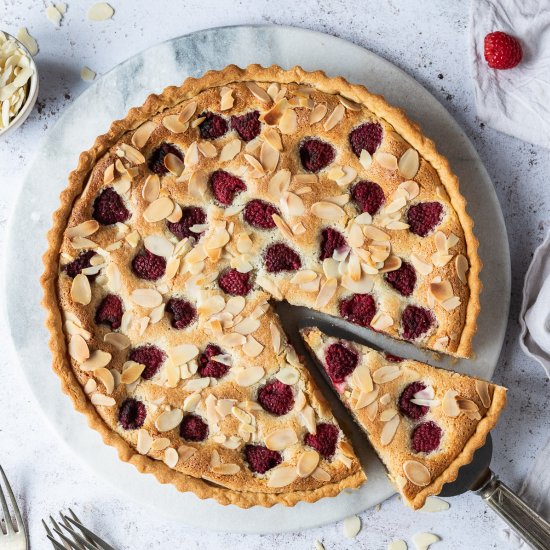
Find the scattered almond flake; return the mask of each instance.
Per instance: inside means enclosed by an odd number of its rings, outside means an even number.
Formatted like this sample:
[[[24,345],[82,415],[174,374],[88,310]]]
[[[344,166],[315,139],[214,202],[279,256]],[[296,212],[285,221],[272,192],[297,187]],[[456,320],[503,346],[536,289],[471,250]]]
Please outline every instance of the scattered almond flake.
[[[330,481],[331,477],[330,474],[323,469],[319,467],[313,472],[312,477],[318,481],[325,482]]]
[[[429,288],[430,292],[435,299],[439,302],[443,302],[448,299],[453,297],[453,292],[451,284],[449,281],[443,281],[439,282],[431,282]]]
[[[412,483],[416,485],[421,487],[429,485],[431,481],[431,476],[429,471],[427,467],[421,463],[417,461],[413,460],[408,460],[403,463],[403,470],[407,479]]]
[[[266,172],[271,172],[275,170],[279,161],[279,151],[275,148],[268,142],[264,141],[261,147],[260,156],[260,161],[263,167]]]
[[[372,157],[369,152],[365,149],[362,149],[360,155],[359,160],[362,166],[365,170],[369,169],[372,163]]]
[[[476,390],[484,407],[488,409],[491,404],[491,399],[489,391],[489,385],[486,381],[480,380],[476,380],[475,384]]]
[[[357,400],[355,404],[352,408],[355,410],[359,410],[370,405],[375,402],[379,392],[379,388],[376,388],[371,391],[367,392],[361,391]]]
[[[169,447],[170,447],[170,440],[166,437],[157,437],[153,442],[151,446],[151,450],[154,451],[163,451]]]
[[[241,150],[242,142],[238,139],[233,139],[224,145],[220,153],[219,160],[221,162],[226,162],[232,160]]]
[[[411,262],[417,271],[419,271],[422,275],[426,276],[430,274],[433,270],[433,265],[425,261],[415,254],[411,254],[410,258]]]
[[[226,347],[235,347],[244,345],[246,342],[246,338],[244,335],[236,333],[230,333],[224,335],[221,339],[221,344]]]
[[[291,428],[283,428],[270,432],[264,439],[265,444],[268,449],[276,451],[281,451],[292,445],[298,443],[298,438],[296,432]]]
[[[173,212],[174,208],[174,202],[168,197],[164,196],[157,199],[147,206],[147,207],[143,213],[143,216],[146,221],[153,223],[160,221],[166,218]]]
[[[381,432],[380,443],[382,446],[386,446],[390,444],[394,437],[400,422],[400,416],[396,413],[390,420],[385,423],[383,428]]]
[[[290,171],[286,169],[283,169],[276,172],[270,180],[268,184],[268,194],[277,200],[279,200],[283,193],[286,192],[290,184],[291,175]]]
[[[165,258],[169,258],[173,255],[174,251],[174,247],[173,243],[168,240],[164,235],[156,234],[145,236],[144,241],[144,245],[147,250],[156,255],[161,256]]]
[[[387,329],[392,326],[393,326],[394,322],[391,316],[386,313],[382,311],[378,311],[373,318],[370,324],[372,328],[378,331],[383,331]]]
[[[244,153],[244,157],[250,166],[248,173],[250,177],[254,178],[258,178],[264,176],[265,172],[263,167],[261,163],[255,158],[252,155]]]
[[[118,350],[122,350],[127,349],[130,345],[130,340],[125,334],[112,332],[105,334],[104,338],[104,342],[112,345]]]
[[[142,288],[134,290],[131,294],[131,298],[134,303],[142,307],[151,309],[159,306],[162,302],[162,295],[155,289]]]
[[[88,305],[91,301],[91,289],[88,277],[80,273],[75,276],[72,282],[71,289],[71,297],[73,302],[84,305]]]
[[[271,488],[278,488],[287,486],[292,483],[298,478],[298,474],[295,468],[291,466],[280,466],[270,471],[270,475],[267,484],[267,486]]]
[[[322,285],[317,296],[315,303],[315,308],[318,309],[325,307],[331,300],[335,294],[338,286],[338,281],[334,278],[330,278],[325,281]]]
[[[38,45],[36,41],[29,33],[26,27],[22,27],[18,29],[16,37],[19,42],[21,42],[30,54],[31,56],[35,56],[39,50]]]
[[[275,127],[269,127],[263,132],[262,136],[265,142],[269,143],[272,147],[278,151],[283,151],[283,146],[280,134]]]
[[[180,122],[185,123],[189,121],[196,111],[197,107],[197,105],[196,101],[191,101],[185,105],[181,111],[179,115],[179,118]]]
[[[460,397],[457,397],[456,400],[460,410],[462,411],[471,412],[478,412],[479,409],[476,403],[472,400]]]
[[[297,466],[296,468],[298,476],[302,478],[306,478],[310,476],[316,469],[320,461],[320,457],[318,453],[313,450],[309,450],[311,451],[306,451],[301,454],[297,461]]]
[[[178,453],[180,457],[180,460],[187,461],[192,455],[196,453],[196,449],[190,446],[185,445],[181,445],[178,449]]]
[[[152,121],[147,121],[140,126],[134,133],[131,140],[134,147],[140,149],[145,146],[150,137],[152,133],[156,128],[156,124]]]
[[[387,409],[383,411],[380,414],[379,418],[381,422],[387,422],[394,418],[397,414],[397,411],[394,409]]]
[[[412,540],[417,550],[428,550],[431,544],[435,543],[441,540],[437,535],[427,532],[422,533],[417,533],[412,536]]]
[[[233,332],[235,332],[243,335],[247,335],[251,334],[257,330],[260,326],[260,321],[251,317],[247,317],[238,323],[233,327]]]
[[[386,233],[372,225],[364,225],[363,228],[363,232],[366,237],[372,240],[377,241],[390,241],[390,236]]]
[[[351,516],[344,519],[343,526],[343,533],[346,538],[355,538],[361,529],[361,519],[357,516]]]
[[[88,359],[79,366],[82,371],[94,371],[101,368],[106,367],[109,363],[112,357],[110,353],[105,352],[101,350],[94,350],[90,355]]]
[[[338,104],[334,109],[325,121],[323,125],[325,131],[329,131],[335,127],[343,118],[345,113],[345,108],[342,104]]]
[[[467,280],[467,276],[466,274],[469,268],[468,260],[464,255],[460,254],[456,256],[455,263],[455,268],[459,279],[462,283],[466,285],[468,281]]]
[[[310,210],[312,214],[321,219],[331,221],[335,221],[340,219],[346,215],[344,210],[339,206],[333,203],[325,201],[320,201],[312,204]]]
[[[428,496],[423,507],[418,510],[424,512],[429,512],[429,513],[445,511],[450,508],[450,504],[446,501],[441,499],[434,496]]]
[[[406,542],[400,539],[395,539],[397,540],[394,540],[388,544],[387,550],[407,550],[407,546]]]
[[[384,405],[388,405],[390,403],[391,399],[391,397],[389,393],[386,393],[380,397],[380,404]]]
[[[55,5],[51,4],[46,8],[46,16],[49,21],[55,25],[59,25],[61,21],[62,17],[62,14]]]
[[[297,369],[293,367],[284,367],[279,370],[275,376],[278,380],[288,385],[293,385],[297,383],[300,377],[300,375]]]
[[[448,244],[446,235],[441,231],[437,231],[434,236],[435,245],[438,252],[443,255],[447,254],[448,250]]]
[[[272,322],[270,322],[270,329],[272,345],[275,354],[279,354],[281,350],[281,333],[278,327]]]
[[[143,455],[147,454],[151,449],[153,443],[153,439],[151,435],[150,435],[148,431],[142,428],[138,430],[136,450]]]
[[[184,164],[182,160],[176,155],[172,153],[169,153],[165,155],[163,162],[166,169],[172,174],[178,176],[182,173],[184,168]],[[171,207],[170,214],[173,210],[173,206]]]
[[[398,187],[398,191],[402,191],[406,193],[407,200],[412,200],[417,197],[420,191],[419,185],[414,181],[408,180],[401,183]]]
[[[164,455],[163,461],[167,466],[171,468],[175,468],[179,460],[179,454],[174,448],[170,447],[165,450]]]
[[[354,371],[352,375],[351,381],[353,386],[359,389],[364,392],[369,393],[373,391],[373,380],[369,368],[364,364],[360,364]]]
[[[74,334],[71,338],[69,342],[68,348],[69,354],[76,362],[82,363],[87,360],[90,356],[90,352],[87,344],[83,337],[79,334]]]
[[[212,467],[212,472],[219,475],[233,475],[237,474],[240,470],[240,466],[236,464],[230,463],[222,464]]]
[[[87,16],[90,21],[102,21],[110,19],[114,14],[114,9],[107,3],[103,2],[99,2],[91,6],[88,11]]]
[[[87,66],[83,66],[80,71],[80,75],[82,80],[85,81],[92,81],[94,80],[96,76],[96,72],[95,72],[88,67]]]
[[[146,366],[133,361],[126,361],[123,365],[123,369],[120,378],[120,382],[124,384],[131,384],[137,380],[138,380]]]
[[[393,171],[397,170],[398,166],[397,159],[393,154],[385,152],[377,152],[373,154],[373,158],[380,166],[388,170],[392,170]]]
[[[460,298],[457,296],[452,296],[452,297],[444,301],[439,304],[447,311],[451,311],[455,309],[459,306],[460,306],[461,302]]]
[[[206,141],[201,141],[203,142],[199,142],[197,146],[202,155],[207,158],[215,158],[217,155],[217,150],[215,146],[215,145],[210,142]]]
[[[102,367],[95,370],[94,375],[104,386],[107,394],[111,394],[113,392],[115,385],[114,378],[112,374],[108,369]]]
[[[276,126],[281,120],[283,115],[289,107],[288,101],[284,98],[274,104],[271,109],[264,113],[260,117],[260,121],[264,122],[270,126]]]
[[[237,372],[235,379],[238,385],[242,387],[247,387],[252,385],[258,382],[262,379],[265,374],[264,368],[257,366],[253,366],[242,369]]]
[[[373,381],[378,384],[390,382],[401,376],[402,372],[398,365],[388,365],[378,368],[372,375]]]
[[[249,335],[246,342],[242,347],[242,351],[249,357],[255,358],[263,352],[264,346],[253,337]]]
[[[267,92],[257,84],[254,82],[246,82],[246,86],[253,95],[258,99],[264,103],[271,103],[271,99]]]
[[[264,275],[256,278],[256,282],[260,287],[273,296],[276,300],[282,300],[283,296],[281,291],[274,280],[270,277]]]
[[[314,544],[315,548],[315,550],[325,550],[325,548],[323,544],[318,540],[315,540]]]
[[[100,393],[95,393],[91,395],[91,403],[97,406],[103,406],[110,407],[114,406],[117,402],[113,398]]]
[[[278,126],[281,133],[286,135],[290,135],[296,132],[298,125],[296,112],[292,109],[288,109],[284,111],[279,122]]]
[[[166,129],[174,134],[180,134],[186,131],[189,127],[189,122],[182,122],[179,115],[166,115],[162,120],[162,124]]]
[[[177,409],[165,411],[159,415],[155,421],[155,427],[162,433],[170,431],[178,426],[181,422],[183,418],[183,410],[175,408]]]
[[[88,220],[75,226],[69,228],[65,231],[65,235],[69,238],[78,237],[87,237],[95,233],[99,228],[99,223],[95,220]]]
[[[411,180],[415,177],[418,171],[419,167],[419,156],[417,151],[413,148],[409,148],[400,158],[398,164],[399,172],[405,179]]]
[[[230,87],[225,86],[220,89],[220,111],[224,111],[232,108],[234,104],[233,91]]]

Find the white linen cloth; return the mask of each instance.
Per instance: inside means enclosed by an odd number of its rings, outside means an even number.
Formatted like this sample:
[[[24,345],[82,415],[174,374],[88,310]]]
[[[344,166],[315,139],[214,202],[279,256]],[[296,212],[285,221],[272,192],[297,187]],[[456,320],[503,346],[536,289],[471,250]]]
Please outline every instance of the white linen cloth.
[[[469,42],[469,56],[471,60],[477,112],[480,119],[497,130],[535,144],[550,148],[550,2],[546,0],[473,0],[471,8]],[[484,57],[484,38],[489,32],[503,31],[519,39],[523,50],[523,59],[517,67],[507,70],[497,70],[489,68]]]

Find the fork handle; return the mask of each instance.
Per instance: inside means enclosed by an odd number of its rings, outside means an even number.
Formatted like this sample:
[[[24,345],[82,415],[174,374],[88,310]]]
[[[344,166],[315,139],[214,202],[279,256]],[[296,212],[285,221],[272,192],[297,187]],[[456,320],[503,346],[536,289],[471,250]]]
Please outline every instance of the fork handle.
[[[490,470],[489,477],[481,487],[474,491],[484,499],[488,506],[494,510],[532,549],[539,550],[548,550],[550,546],[550,524],[545,520],[521,499]]]

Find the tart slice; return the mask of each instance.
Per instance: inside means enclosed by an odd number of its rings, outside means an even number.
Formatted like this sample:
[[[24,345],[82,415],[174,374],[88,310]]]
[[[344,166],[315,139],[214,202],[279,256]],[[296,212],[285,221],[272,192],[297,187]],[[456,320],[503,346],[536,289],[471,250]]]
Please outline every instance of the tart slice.
[[[487,434],[495,425],[506,401],[506,389],[484,381],[414,361],[380,353],[366,346],[331,337],[314,328],[301,330],[305,342],[321,364],[344,404],[349,408],[358,424],[365,430],[371,443],[388,470],[390,480],[395,483],[405,502],[415,509],[422,507],[427,497],[439,493],[444,483],[455,481],[460,467],[471,462],[474,452],[484,444]]]

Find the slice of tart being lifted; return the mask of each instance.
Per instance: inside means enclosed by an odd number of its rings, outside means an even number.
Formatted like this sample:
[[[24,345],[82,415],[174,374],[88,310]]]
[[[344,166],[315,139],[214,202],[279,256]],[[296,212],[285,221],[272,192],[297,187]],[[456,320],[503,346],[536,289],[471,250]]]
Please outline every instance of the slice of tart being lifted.
[[[314,327],[301,330],[304,340],[323,367],[344,404],[349,408],[358,424],[365,430],[371,443],[388,470],[389,478],[397,487],[405,502],[415,509],[422,507],[427,497],[439,493],[444,483],[455,480],[460,467],[471,462],[474,452],[484,444],[487,434],[495,425],[506,402],[506,389],[484,381],[419,362],[380,353],[366,346],[328,336]]]

